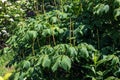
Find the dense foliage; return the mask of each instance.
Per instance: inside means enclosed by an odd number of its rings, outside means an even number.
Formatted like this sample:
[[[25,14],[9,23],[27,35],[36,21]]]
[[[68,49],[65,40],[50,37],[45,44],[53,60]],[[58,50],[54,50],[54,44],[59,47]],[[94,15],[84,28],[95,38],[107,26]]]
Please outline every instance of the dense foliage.
[[[8,47],[2,50],[0,55],[7,54],[11,53],[15,55],[14,57],[6,66],[15,65],[15,70],[9,80],[68,80],[73,80],[71,79],[80,80],[119,80],[120,78],[120,20],[120,0],[11,0],[3,2],[1,0],[0,7],[1,10],[0,15],[0,26],[1,34],[0,34],[2,41],[5,40]],[[3,53],[6,51],[7,53]]]

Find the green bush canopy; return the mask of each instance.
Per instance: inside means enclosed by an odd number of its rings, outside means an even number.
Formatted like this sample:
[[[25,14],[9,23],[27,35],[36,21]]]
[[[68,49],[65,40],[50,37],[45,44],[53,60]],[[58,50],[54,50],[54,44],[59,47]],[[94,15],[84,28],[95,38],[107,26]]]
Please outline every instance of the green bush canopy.
[[[9,80],[120,80],[120,0],[7,0],[1,0],[0,3],[0,43],[5,45],[8,47],[2,46],[3,49],[0,54],[1,55],[10,53],[15,54],[14,57],[6,66],[14,65],[15,70]],[[6,51],[8,53],[3,53]]]

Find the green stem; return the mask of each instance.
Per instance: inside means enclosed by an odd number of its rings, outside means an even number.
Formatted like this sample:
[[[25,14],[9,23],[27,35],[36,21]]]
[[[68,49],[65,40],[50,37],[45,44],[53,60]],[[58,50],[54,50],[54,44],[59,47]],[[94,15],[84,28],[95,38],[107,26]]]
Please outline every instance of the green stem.
[[[35,55],[34,46],[35,39],[33,39],[32,48],[32,54]]]
[[[24,51],[23,49],[22,53],[23,59],[24,57]]]
[[[52,38],[53,36],[53,42],[55,46],[56,44],[55,38],[53,33]]]
[[[61,6],[60,6],[62,9],[62,13],[63,11],[63,2],[64,1],[60,0]]]
[[[113,51],[115,51],[115,44],[113,42]]]
[[[50,35],[49,37],[49,45],[50,43]]]
[[[54,45],[56,45],[56,42],[54,34],[54,29],[52,32],[52,36]],[[53,22],[52,25],[53,26],[54,26]]]
[[[40,48],[40,45],[39,38],[37,38],[38,47]]]
[[[98,45],[98,49],[100,49],[100,44],[99,33],[98,28],[97,30],[97,37]]]
[[[6,13],[5,3],[7,2],[4,2],[3,5],[4,13]]]
[[[54,4],[57,10],[56,0],[54,0]]]
[[[34,4],[35,10],[36,11],[38,11],[38,0],[35,0]]]
[[[44,0],[42,0],[42,7],[44,14],[45,12]]]
[[[72,43],[71,38],[72,26],[71,17],[70,20],[70,34],[69,32],[70,40],[70,45]]]
[[[74,23],[72,27],[73,35],[72,33],[73,37],[75,37],[74,33]],[[73,44],[75,47],[75,38],[73,40]]]

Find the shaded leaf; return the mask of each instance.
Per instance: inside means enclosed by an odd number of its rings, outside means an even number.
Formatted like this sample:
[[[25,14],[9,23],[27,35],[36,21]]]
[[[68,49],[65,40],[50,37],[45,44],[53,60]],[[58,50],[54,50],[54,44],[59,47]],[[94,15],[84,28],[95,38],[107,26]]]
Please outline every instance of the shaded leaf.
[[[63,54],[60,66],[65,70],[68,71],[66,70],[70,70],[71,66],[71,61],[69,57],[64,55]]]
[[[43,68],[44,67],[50,67],[51,61],[48,56],[49,55],[44,55],[42,63]]]
[[[29,69],[30,65],[30,62],[28,61],[24,61],[23,64],[23,69]]]

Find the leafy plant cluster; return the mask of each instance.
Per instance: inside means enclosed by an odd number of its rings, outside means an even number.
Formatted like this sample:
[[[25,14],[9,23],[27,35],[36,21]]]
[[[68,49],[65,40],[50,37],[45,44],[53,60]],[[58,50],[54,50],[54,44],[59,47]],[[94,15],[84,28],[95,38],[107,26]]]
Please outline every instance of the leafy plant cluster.
[[[22,79],[31,80],[69,80],[73,79],[80,80],[119,80],[120,76],[120,53],[119,49],[120,45],[119,31],[120,23],[120,0],[64,0],[43,0],[40,3],[39,0],[32,1],[28,0],[30,2],[24,2],[24,4],[29,4],[26,6],[22,6],[23,10],[30,9],[30,13],[36,12],[34,13],[38,15],[32,15],[24,19],[24,18],[19,20],[18,24],[14,25],[14,30],[11,26],[12,32],[10,37],[6,43],[11,46],[9,48],[14,51],[16,55],[9,65],[17,63],[16,70],[10,78],[10,80],[24,80]],[[17,2],[22,5],[22,0],[21,2]]]
[[[5,43],[6,40],[8,40],[6,39],[10,37],[10,34],[13,32],[11,31],[14,27],[12,26],[16,26],[16,25],[20,19],[22,19],[24,15],[24,11],[25,12],[20,5],[20,3],[19,2],[15,2],[15,3],[5,0],[0,0],[0,49],[1,49],[7,46]]]

